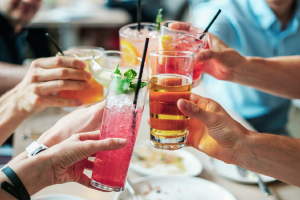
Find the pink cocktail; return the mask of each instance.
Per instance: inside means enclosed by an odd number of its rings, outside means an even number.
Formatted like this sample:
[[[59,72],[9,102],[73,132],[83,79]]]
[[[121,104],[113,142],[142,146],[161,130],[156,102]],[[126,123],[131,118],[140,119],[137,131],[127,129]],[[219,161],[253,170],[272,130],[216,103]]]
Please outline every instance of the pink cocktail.
[[[166,21],[161,23],[160,35],[159,50],[172,51],[190,51],[195,54],[200,51],[208,48],[208,42],[207,35],[203,33],[203,29],[189,23],[174,21]],[[198,62],[194,58],[193,78],[193,82],[192,86],[195,87],[199,85],[203,64],[202,62]],[[170,73],[173,71],[177,73],[176,69],[169,68],[167,71]],[[204,36],[200,39],[201,34]]]
[[[124,190],[126,179],[128,169],[132,154],[142,115],[145,101],[148,89],[148,85],[141,88],[138,95],[138,100],[136,106],[133,103],[135,90],[128,90],[127,88],[123,89],[124,82],[129,82],[125,77],[114,74],[111,81],[105,107],[101,130],[100,135],[100,139],[113,138],[123,138],[127,139],[127,146],[121,149],[110,151],[102,151],[97,153],[95,158],[91,183],[93,186],[106,191],[120,191]],[[136,78],[130,82],[132,83],[136,83]]]

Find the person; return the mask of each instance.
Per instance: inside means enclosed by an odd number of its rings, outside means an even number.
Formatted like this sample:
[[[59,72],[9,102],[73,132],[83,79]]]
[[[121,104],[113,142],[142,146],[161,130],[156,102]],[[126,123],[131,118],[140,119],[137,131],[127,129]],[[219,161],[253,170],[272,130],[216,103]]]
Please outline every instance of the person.
[[[248,130],[229,116],[229,115],[216,101],[193,94],[190,101],[181,99],[176,103],[182,113],[190,117],[189,134],[187,138],[187,145],[195,148],[226,163],[233,164],[258,173],[264,174],[293,185],[300,187],[300,180],[297,178],[300,173],[298,169],[300,162],[300,139],[270,134],[261,134]],[[204,62],[203,71],[219,80],[223,80],[245,85],[256,89],[262,91],[286,98],[300,98],[300,70],[299,66],[300,60],[300,56],[290,56],[270,58],[248,57],[244,57],[234,50],[229,47],[214,35],[210,34],[211,42],[211,48],[198,53],[195,58],[199,62]],[[180,29],[184,30],[188,24],[183,24]]]
[[[44,33],[40,30],[36,30],[32,36],[27,29],[23,28],[29,24],[41,6],[41,0],[0,0],[0,52],[1,50],[0,58],[0,77],[1,81],[0,90],[0,96],[17,85],[24,77],[28,69],[28,67],[21,66],[24,60],[25,54],[25,46],[27,39],[34,42],[34,46],[39,49],[39,55],[46,55],[50,55],[44,50],[47,49],[47,43],[43,41],[46,40],[45,36],[43,35],[39,37],[35,34],[39,34]],[[41,50],[41,45],[44,45],[42,49]],[[43,54],[40,52],[44,52]]]
[[[230,47],[236,50],[243,56],[272,57],[298,55],[300,54],[300,33],[299,29],[300,15],[300,0],[228,0],[224,1],[216,1],[198,4],[193,11],[194,23],[205,28],[216,13],[218,9],[223,10],[209,30],[212,33],[222,40]],[[288,112],[290,105],[290,100],[283,96],[279,97],[272,94],[268,94],[263,91],[252,88],[248,86],[216,79],[208,75],[204,75],[201,83],[212,98],[223,106],[233,108],[242,116],[259,132],[270,132],[281,135],[290,135],[286,129],[286,125],[288,121]],[[255,76],[260,75],[252,74]]]
[[[41,111],[47,107],[74,107],[82,105],[82,101],[79,99],[66,99],[53,94],[63,90],[86,90],[91,86],[87,82],[91,77],[90,73],[85,71],[84,68],[86,67],[84,62],[72,58],[64,57],[51,57],[49,58],[41,58],[33,61],[25,77],[18,85],[8,92],[1,96],[0,101],[0,146],[8,138],[22,121],[28,117]]]

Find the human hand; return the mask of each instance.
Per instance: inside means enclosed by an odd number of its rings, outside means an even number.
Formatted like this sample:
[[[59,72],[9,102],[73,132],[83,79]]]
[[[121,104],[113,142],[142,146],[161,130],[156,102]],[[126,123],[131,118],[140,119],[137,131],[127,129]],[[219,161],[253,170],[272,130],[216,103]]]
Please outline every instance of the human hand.
[[[109,139],[99,140],[99,131],[94,131],[94,132],[75,134],[64,141],[30,158],[25,159],[18,162],[12,162],[13,160],[8,164],[15,172],[22,181],[30,195],[34,194],[45,187],[56,184],[60,184],[68,182],[76,182],[85,186],[92,188],[90,184],[90,178],[83,173],[84,169],[92,170],[94,163],[87,158],[100,151],[120,149],[127,145],[127,139]]]
[[[73,107],[82,105],[82,101],[78,99],[71,99],[61,98],[52,94],[64,90],[86,90],[91,86],[86,81],[91,78],[91,74],[85,71],[84,72],[85,63],[76,59],[64,57],[52,57],[50,58],[43,58],[33,61],[25,77],[16,87],[15,101],[18,109],[23,112],[29,115],[37,113],[50,106],[57,107]]]
[[[182,113],[190,117],[189,134],[186,141],[187,146],[191,146],[203,152],[212,157],[214,157],[227,163],[235,163],[236,154],[241,150],[242,146],[242,142],[245,137],[247,137],[248,132],[249,131],[240,124],[231,118],[229,114],[217,103],[213,100],[193,94],[191,96],[191,102],[181,99],[177,102],[177,106]]]
[[[99,131],[101,127],[102,121],[105,105],[105,101],[103,101],[93,105],[88,105],[82,106],[77,109],[71,113],[70,113],[61,119],[51,128],[40,136],[37,142],[41,143],[49,147],[59,143],[70,137],[72,134],[77,133],[94,131],[98,130]]]

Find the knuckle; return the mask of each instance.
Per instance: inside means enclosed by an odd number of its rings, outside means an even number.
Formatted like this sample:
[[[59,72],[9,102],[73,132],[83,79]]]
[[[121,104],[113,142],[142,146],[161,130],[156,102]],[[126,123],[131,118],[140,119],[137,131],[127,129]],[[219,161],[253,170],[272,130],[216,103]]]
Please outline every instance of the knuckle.
[[[60,69],[59,75],[62,77],[64,77],[68,76],[69,72],[68,69]]]
[[[104,141],[103,139],[105,149],[113,149],[114,145],[114,143],[113,139],[105,139]]]
[[[64,88],[68,86],[68,82],[63,80],[59,80],[58,82],[58,86],[62,88]]]
[[[31,66],[32,68],[36,68],[38,65],[38,61],[39,63],[40,59],[35,59],[37,60],[32,61]]]
[[[31,85],[31,91],[35,94],[39,94],[40,92],[40,86],[38,84],[34,83],[32,84]]]
[[[54,60],[53,64],[56,66],[60,66],[63,62],[63,58],[59,57],[55,57]]]
[[[56,105],[60,107],[64,106],[64,100],[59,98],[59,99],[56,100]]]
[[[40,95],[35,95],[34,99],[33,100],[33,104],[36,106],[41,105],[43,102],[43,97],[39,96]]]
[[[194,115],[199,115],[200,114],[202,110],[200,109],[201,108],[195,105],[193,105],[192,108],[192,113],[196,114]]]

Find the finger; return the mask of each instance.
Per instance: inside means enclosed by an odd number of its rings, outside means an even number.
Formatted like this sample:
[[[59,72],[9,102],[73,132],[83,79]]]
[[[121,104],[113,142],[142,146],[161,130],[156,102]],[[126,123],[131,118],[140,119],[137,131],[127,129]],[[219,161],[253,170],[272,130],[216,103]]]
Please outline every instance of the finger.
[[[98,131],[94,131],[83,133],[79,133],[78,135],[78,139],[82,141],[89,140],[99,140],[100,138],[99,139],[100,135],[100,130],[96,130]]]
[[[206,111],[198,106],[194,103],[183,99],[179,99],[181,100],[178,100],[177,105],[180,111],[184,114],[201,122],[206,126],[209,126],[211,123],[211,117],[215,117],[216,114],[215,113]]]
[[[41,69],[39,73],[39,74],[36,75],[36,81],[39,82],[44,82],[54,80],[67,80],[65,79],[74,80],[81,80],[86,81],[90,79],[91,78],[91,74],[90,73],[85,71],[85,70],[74,69],[66,68],[57,68],[53,69]]]
[[[46,95],[64,90],[86,90],[90,88],[90,84],[84,81],[63,80],[55,80],[53,81],[43,82],[32,84],[33,89],[36,94],[42,95]]]
[[[92,170],[93,170],[94,164],[95,163],[89,160],[87,160],[85,164],[85,169]]]
[[[204,50],[200,52],[197,53],[195,57],[196,61],[199,62],[203,62],[207,61],[211,59],[216,59],[218,60],[220,55],[221,54],[215,51],[210,49],[205,49],[207,50]]]
[[[191,24],[183,22],[173,22],[175,23],[170,23],[169,26],[170,29],[179,30],[189,31],[190,29]]]
[[[57,97],[51,96],[42,96],[44,97],[40,97],[36,102],[35,105],[40,105],[42,104],[47,107],[74,107],[81,106],[83,104],[82,100],[78,99],[70,99]]]
[[[48,69],[53,68],[57,68],[64,67],[78,69],[83,69],[86,67],[85,63],[79,60],[73,58],[63,57],[53,57],[49,58],[41,58],[36,60],[32,62],[32,66],[36,67],[40,67]]]

